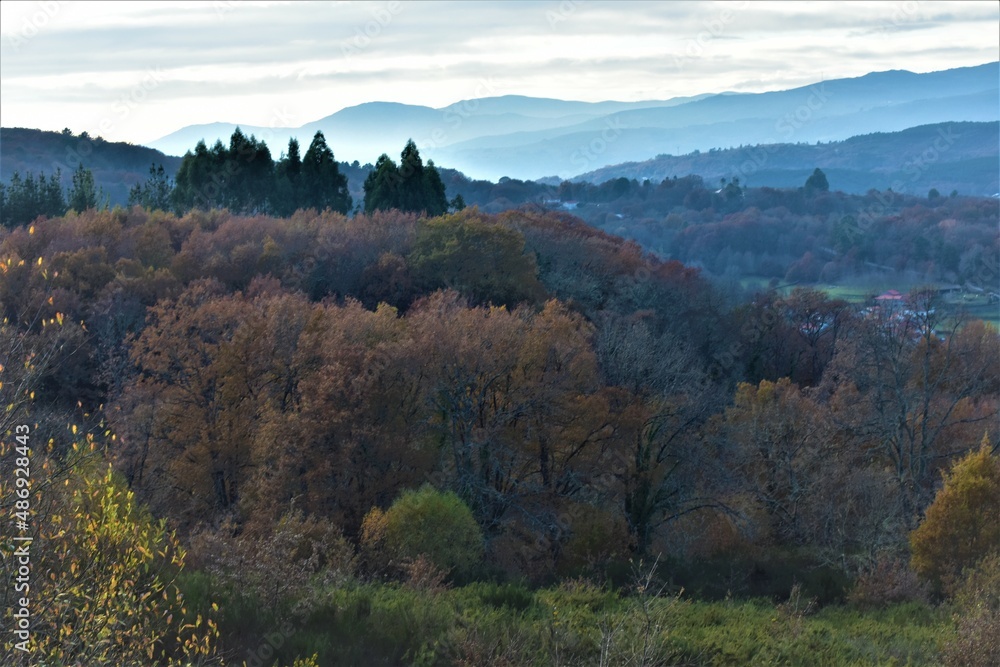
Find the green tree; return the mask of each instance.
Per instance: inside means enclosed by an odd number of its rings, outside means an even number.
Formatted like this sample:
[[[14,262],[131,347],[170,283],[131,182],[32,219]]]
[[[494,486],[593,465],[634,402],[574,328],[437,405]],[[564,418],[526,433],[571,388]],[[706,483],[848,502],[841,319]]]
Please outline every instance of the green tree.
[[[257,141],[253,135],[247,138],[237,126],[231,138],[229,147],[225,154],[223,175],[227,184],[225,197],[227,206],[234,211],[251,214],[263,213],[268,211],[274,184],[274,166],[269,149],[263,141]]]
[[[289,216],[301,207],[302,193],[301,173],[302,169],[302,160],[300,154],[300,147],[297,139],[291,137],[289,141],[287,154],[280,159],[275,169],[275,192],[273,208],[276,214],[285,217]]]
[[[470,509],[457,495],[451,492],[440,492],[428,484],[417,490],[405,490],[385,513],[374,507],[366,517],[362,531],[366,548],[384,548],[386,555],[398,562],[424,556],[438,567],[446,571],[465,572],[480,561],[483,555],[483,537]]]
[[[385,154],[380,156],[373,171],[369,173],[364,185],[365,195],[365,212],[370,213],[376,210],[398,209],[402,211],[425,214],[431,217],[442,215],[448,211],[449,203],[446,196],[445,186],[432,160],[424,165],[414,141],[409,140],[401,153],[401,161],[399,167]]]
[[[346,214],[351,208],[352,200],[348,190],[347,177],[339,172],[339,166],[321,131],[317,131],[303,158],[301,171],[304,195],[303,207],[314,208],[320,211],[328,208],[334,211]]]
[[[175,187],[171,196],[174,207],[179,211],[189,210],[194,208],[207,209],[211,208],[218,203],[217,185],[213,184],[209,188],[209,180],[212,174],[210,153],[203,139],[196,144],[194,151],[187,151],[183,157],[175,179]]]
[[[399,199],[400,177],[397,166],[387,154],[382,154],[378,159],[373,169],[366,178],[364,185],[365,199],[365,213],[371,213],[377,210],[389,210],[394,208],[398,209],[401,205]]]
[[[427,210],[427,196],[424,165],[414,142],[409,140],[401,153],[401,158],[399,170],[399,209],[406,211],[418,212]]]
[[[981,448],[957,461],[945,476],[944,485],[926,512],[924,520],[910,535],[913,567],[920,575],[929,580],[938,591],[951,592],[964,568],[971,567],[988,555],[1000,553],[1000,460],[991,450],[988,437],[984,436]]]
[[[9,185],[0,185],[0,224],[11,227],[29,223],[39,216],[56,217],[64,214],[66,210],[61,183],[61,170],[47,177],[42,172],[37,179],[29,171],[23,179],[18,171],[13,172]]]
[[[428,216],[434,217],[442,215],[448,211],[449,204],[446,196],[445,187],[435,166],[433,161],[429,160],[424,171],[424,202],[425,206],[424,210]]]
[[[512,305],[541,298],[545,291],[537,277],[538,272],[534,255],[525,252],[525,239],[518,231],[477,218],[467,208],[465,212],[448,215],[423,222],[418,229],[416,243],[408,259],[418,282],[428,291],[443,288],[455,289],[478,305],[487,303]]]
[[[97,207],[98,203],[98,194],[92,173],[89,169],[85,169],[80,162],[77,169],[74,173],[72,179],[72,186],[68,195],[68,208],[80,212]]]
[[[135,184],[130,190],[128,202],[129,206],[138,205],[146,209],[168,211],[171,204],[171,194],[173,186],[162,165],[150,165],[149,175],[144,183]]]
[[[806,191],[811,193],[816,192],[825,192],[829,191],[829,184],[826,175],[818,168],[816,168],[811,176],[806,180],[805,187]]]

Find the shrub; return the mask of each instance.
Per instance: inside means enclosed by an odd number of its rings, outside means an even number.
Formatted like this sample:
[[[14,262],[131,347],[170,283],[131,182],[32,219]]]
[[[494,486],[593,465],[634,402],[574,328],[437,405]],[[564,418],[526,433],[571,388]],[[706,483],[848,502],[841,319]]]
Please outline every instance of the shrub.
[[[38,610],[31,620],[29,638],[6,632],[4,665],[45,664],[127,665],[154,664],[176,666],[195,663],[204,666],[222,664],[216,650],[218,634],[211,609],[205,616],[190,614],[176,580],[185,564],[185,550],[163,520],[156,520],[106,463],[96,455],[94,441],[88,434],[89,450],[73,445],[73,460],[59,461],[41,456],[31,462],[42,478],[55,476],[60,483],[40,484],[31,497],[31,504],[45,510],[32,517],[31,565],[33,569],[29,588],[22,592]],[[0,547],[2,573],[14,582],[17,543],[8,542]],[[13,485],[0,480],[0,497],[14,498]],[[5,628],[15,624],[13,603],[3,617]],[[11,641],[26,641],[28,652],[15,651]],[[0,443],[0,458],[9,456],[6,443]]]
[[[981,561],[976,567],[966,571],[965,577],[957,589],[954,596],[957,630],[953,639],[946,643],[943,653],[944,663],[949,667],[983,667],[1000,665],[1000,554],[994,553]]]
[[[929,592],[927,584],[919,580],[916,573],[902,559],[885,557],[877,560],[875,564],[860,573],[848,595],[848,602],[861,609],[879,608],[902,602],[912,602],[927,603],[929,599]]]
[[[362,528],[362,542],[369,553],[376,552],[382,547],[384,554],[398,565],[413,561],[422,555],[432,564],[443,570],[455,573],[466,573],[483,558],[483,539],[480,529],[467,505],[455,493],[439,491],[425,484],[421,489],[404,491],[384,514],[375,507],[365,518]]]

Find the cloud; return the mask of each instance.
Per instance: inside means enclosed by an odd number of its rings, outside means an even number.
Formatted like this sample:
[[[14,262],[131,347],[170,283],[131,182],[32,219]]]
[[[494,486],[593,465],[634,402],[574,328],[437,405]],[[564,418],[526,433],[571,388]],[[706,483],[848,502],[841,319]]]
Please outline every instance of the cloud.
[[[650,99],[728,90],[761,91],[886,69],[927,71],[996,60],[996,27],[1000,11],[995,3],[930,2],[796,3],[774,2],[585,2],[565,0],[518,2],[216,2],[68,2],[0,3],[0,77],[4,122],[56,128],[101,119],[151,71],[163,73],[158,85],[108,139],[136,140],[166,134],[182,125],[223,120],[262,124],[270,108],[287,104],[306,122],[363,101],[382,100],[439,106],[476,96],[487,78],[495,94],[520,94],[592,101]]]

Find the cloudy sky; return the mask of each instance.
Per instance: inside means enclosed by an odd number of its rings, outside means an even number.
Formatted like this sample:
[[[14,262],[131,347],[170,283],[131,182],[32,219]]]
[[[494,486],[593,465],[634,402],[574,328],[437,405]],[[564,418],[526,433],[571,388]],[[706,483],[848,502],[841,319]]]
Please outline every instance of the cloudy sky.
[[[0,121],[3,125],[90,133],[110,139],[145,143],[189,124],[224,121],[265,126],[298,126],[365,101],[392,101],[440,107],[468,98],[514,94],[592,101],[658,99],[730,90],[760,92],[896,68],[922,72],[980,64],[1000,59],[1000,3],[900,0],[893,2],[582,2],[575,0],[532,2],[114,2],[4,2],[0,3]]]

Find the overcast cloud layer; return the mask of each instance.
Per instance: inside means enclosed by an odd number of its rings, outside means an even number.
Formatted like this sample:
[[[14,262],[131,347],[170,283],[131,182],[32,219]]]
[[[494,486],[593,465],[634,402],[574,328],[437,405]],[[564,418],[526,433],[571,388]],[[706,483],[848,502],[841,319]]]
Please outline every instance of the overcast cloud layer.
[[[924,72],[980,64],[1000,59],[1000,4],[994,2],[865,2],[837,3],[739,2],[371,2],[286,3],[282,2],[5,2],[0,3],[0,121],[4,126],[79,131],[142,144],[189,124],[223,121],[266,126],[299,126],[349,106],[370,101],[391,101],[440,107],[463,99],[511,94],[589,101],[661,99],[727,90],[762,92],[896,68]]]

